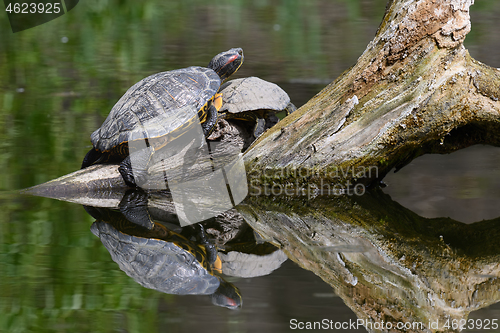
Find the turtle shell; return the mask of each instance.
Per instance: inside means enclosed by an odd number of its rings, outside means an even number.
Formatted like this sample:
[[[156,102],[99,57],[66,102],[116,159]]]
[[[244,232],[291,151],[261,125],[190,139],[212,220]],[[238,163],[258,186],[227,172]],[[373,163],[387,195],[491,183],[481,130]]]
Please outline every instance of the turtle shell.
[[[200,115],[203,121],[204,106],[214,97],[220,86],[220,77],[212,69],[203,67],[189,67],[176,70],[154,74],[143,79],[131,87],[127,91],[114,106],[101,127],[92,133],[91,140],[94,147],[103,152],[111,151],[119,145],[133,140],[159,138],[169,134],[192,122]]]
[[[266,81],[256,77],[249,77],[245,78],[232,80],[225,83],[220,88],[222,95],[223,103],[219,113],[228,113],[228,118],[233,118],[233,115],[244,112],[262,110],[282,111],[289,105],[290,99],[287,93],[276,84]]]
[[[220,253],[219,255],[222,262],[222,272],[228,276],[248,278],[262,276],[270,274],[281,266],[288,258],[282,250],[276,249],[275,251],[269,254],[265,254],[261,255],[252,253],[247,253],[235,251],[231,251],[227,253]]]
[[[181,244],[182,236],[172,232],[172,241],[154,238],[141,237],[127,234],[120,231],[110,224],[102,221],[95,221],[91,228],[92,233],[98,237],[110,253],[112,258],[125,273],[144,287],[166,293],[182,295],[192,294],[201,295],[212,295],[220,285],[220,280],[209,272],[206,259],[199,261],[196,257],[196,253],[200,248],[192,244]]]

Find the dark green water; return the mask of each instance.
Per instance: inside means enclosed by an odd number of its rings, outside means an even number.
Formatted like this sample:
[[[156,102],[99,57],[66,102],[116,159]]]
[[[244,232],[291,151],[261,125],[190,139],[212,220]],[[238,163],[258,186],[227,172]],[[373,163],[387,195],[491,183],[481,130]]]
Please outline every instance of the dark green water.
[[[152,73],[194,65],[206,65],[213,55],[232,47],[243,47],[246,62],[235,77],[256,76],[277,83],[287,91],[296,105],[301,105],[355,62],[375,33],[384,11],[386,1],[308,1],[232,0],[210,1],[98,1],[86,0],[66,15],[46,24],[16,34],[12,34],[6,15],[0,13],[0,208],[0,332],[189,332],[288,332],[290,319],[318,321],[325,318],[337,321],[356,320],[355,316],[320,278],[288,261],[270,276],[232,281],[241,289],[244,299],[243,309],[235,312],[212,306],[206,297],[165,295],[142,287],[120,271],[98,239],[89,230],[93,220],[80,206],[53,200],[16,195],[17,190],[44,182],[79,169],[83,157],[90,146],[89,135],[100,125],[115,102],[132,84]],[[500,216],[500,150],[489,147],[474,147],[444,163],[441,156],[432,157],[387,179],[389,193],[403,204],[424,216],[452,215],[458,204],[462,209],[457,219],[468,222]],[[472,7],[472,31],[465,43],[473,57],[491,66],[500,67],[500,4],[493,0],[479,2]],[[500,307],[494,306],[471,314],[471,318],[500,318]],[[428,186],[421,186],[423,176]]]

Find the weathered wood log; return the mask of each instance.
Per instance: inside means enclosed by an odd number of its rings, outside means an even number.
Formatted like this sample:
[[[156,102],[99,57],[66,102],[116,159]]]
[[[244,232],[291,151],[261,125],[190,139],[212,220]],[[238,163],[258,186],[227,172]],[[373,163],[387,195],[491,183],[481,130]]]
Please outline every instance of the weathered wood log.
[[[115,207],[120,201],[125,191],[129,189],[118,170],[119,164],[102,164],[94,165],[36,186],[23,190],[23,193],[51,198],[88,205],[94,205],[100,207]],[[252,140],[251,135],[244,126],[224,120],[220,120],[210,138],[216,141],[217,145],[211,145],[211,157],[220,164],[225,165],[234,160],[245,146]],[[202,158],[197,159],[199,163],[190,164],[186,166],[173,159],[166,161],[183,168],[169,168],[171,174],[178,175],[187,175],[187,177],[198,178],[212,172],[212,166],[209,159],[200,154]],[[144,187],[148,189],[159,190],[167,189],[168,185],[165,181],[164,172],[167,163],[163,162],[152,165],[148,170],[150,177]],[[117,192],[112,201],[107,192]]]
[[[291,184],[297,194],[303,189],[349,190],[354,183],[366,185],[381,179],[393,168],[399,169],[416,157],[428,153],[447,153],[476,144],[500,145],[500,71],[472,59],[462,44],[471,27],[468,13],[472,0],[421,1],[407,0],[394,0],[389,3],[381,25],[375,37],[353,67],[344,73],[298,110],[264,133],[243,155],[249,182],[255,189],[278,185],[282,189]],[[230,134],[231,148],[248,144],[248,134],[240,128]],[[160,171],[152,167],[150,172]]]
[[[447,153],[479,143],[500,146],[500,71],[472,59],[462,43],[470,29],[469,6],[474,2],[470,0],[433,1],[395,0],[389,3],[385,16],[375,37],[353,67],[344,73],[298,110],[261,136],[244,155],[247,171],[256,185],[293,183],[299,180],[302,185],[313,184],[320,188],[323,184],[356,182],[369,183],[384,176],[393,168],[400,168],[416,157],[428,153]]]
[[[79,170],[50,181],[22,190],[20,193],[39,196],[87,205],[99,207],[117,207],[125,192],[128,188],[118,171],[118,165],[94,165],[85,169]]]

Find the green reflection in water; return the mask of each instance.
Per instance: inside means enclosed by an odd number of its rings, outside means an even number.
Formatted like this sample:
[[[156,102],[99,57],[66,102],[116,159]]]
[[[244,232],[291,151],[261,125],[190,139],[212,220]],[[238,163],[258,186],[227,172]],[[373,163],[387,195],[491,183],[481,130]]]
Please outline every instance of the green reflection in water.
[[[161,300],[169,302],[172,297],[143,288],[118,269],[116,264],[111,261],[108,253],[97,238],[88,231],[92,220],[81,207],[74,205],[69,207],[64,203],[37,198],[25,198],[15,197],[9,201],[3,200],[3,207],[9,209],[9,214],[2,215],[0,223],[0,259],[2,266],[0,273],[0,289],[2,293],[0,297],[0,331],[7,332],[52,331],[107,332],[122,328],[131,331],[156,331],[158,302]],[[35,210],[25,210],[31,206],[39,207]]]

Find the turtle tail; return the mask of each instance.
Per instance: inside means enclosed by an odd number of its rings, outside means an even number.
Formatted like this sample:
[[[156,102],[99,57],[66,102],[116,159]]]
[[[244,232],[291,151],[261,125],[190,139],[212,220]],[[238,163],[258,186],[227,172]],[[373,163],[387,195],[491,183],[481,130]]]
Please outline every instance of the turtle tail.
[[[99,163],[104,158],[104,154],[100,151],[95,149],[96,148],[92,148],[86,155],[83,160],[82,164],[81,169],[83,169],[91,165]]]

